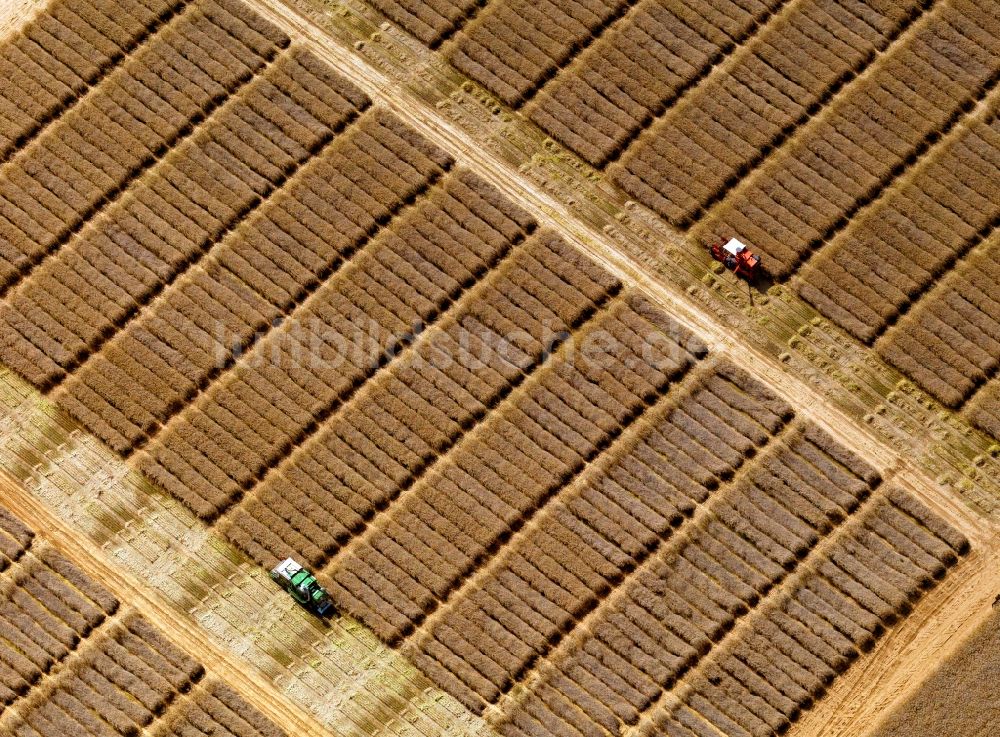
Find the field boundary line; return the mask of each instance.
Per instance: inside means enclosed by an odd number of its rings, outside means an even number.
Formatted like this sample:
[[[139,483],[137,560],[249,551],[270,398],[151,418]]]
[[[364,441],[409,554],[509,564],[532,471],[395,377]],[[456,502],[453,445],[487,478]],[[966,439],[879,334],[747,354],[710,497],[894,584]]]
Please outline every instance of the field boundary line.
[[[647,120],[636,128],[622,145],[616,147],[611,153],[596,164],[594,168],[605,172],[609,166],[618,161],[644,137],[651,131],[667,112],[717,75],[728,73],[728,68],[734,64],[733,60],[736,54],[782,14],[802,0],[782,0],[773,9],[765,12],[748,33],[739,43],[734,42],[729,50],[717,52],[715,61],[707,65],[692,78],[682,84],[668,104],[660,103],[664,108],[658,113],[650,113]],[[563,68],[567,75],[572,71],[568,68]]]
[[[621,737],[637,737],[655,733],[654,717],[670,705],[676,699],[682,699],[691,690],[690,682],[732,649],[734,643],[739,642],[741,633],[772,612],[784,599],[787,594],[796,590],[806,576],[814,572],[817,562],[826,559],[829,550],[862,524],[865,516],[878,500],[886,498],[886,488],[895,482],[895,473],[882,479],[879,485],[838,525],[820,539],[784,578],[772,587],[750,611],[736,619],[732,628],[724,634],[706,655],[701,658],[652,704],[641,714],[637,723],[624,729]],[[886,627],[887,632],[897,625],[893,624]]]
[[[272,721],[299,737],[330,737],[331,733],[303,709],[295,704],[255,667],[218,646],[203,627],[188,615],[178,611],[132,573],[110,560],[101,548],[70,524],[57,517],[50,509],[4,470],[0,468],[0,503],[14,506],[22,519],[34,529],[43,530],[47,541],[86,573],[100,581],[121,601],[140,613],[178,648],[192,657],[206,669],[203,679],[213,675],[223,680]]]
[[[98,202],[86,212],[37,258],[30,261],[26,267],[18,272],[16,279],[0,289],[0,299],[9,299],[16,296],[21,286],[27,282],[37,270],[83,236],[86,232],[102,225],[107,213],[128,193],[161,167],[167,165],[179,148],[191,141],[232,105],[239,104],[239,94],[262,78],[275,62],[283,55],[283,50],[277,48],[256,73],[241,81],[220,101],[212,101],[208,109],[195,114],[195,123],[182,130],[166,143],[167,149],[161,154],[151,153],[151,158],[147,162],[142,162]],[[103,336],[95,349],[88,349],[84,362],[107,341]],[[81,364],[75,357],[71,369],[64,373],[64,378]],[[53,387],[61,383],[62,379],[54,383]]]
[[[371,393],[369,386],[380,377],[388,374],[393,368],[410,359],[417,348],[443,332],[442,326],[479,293],[491,283],[495,274],[513,259],[531,237],[531,233],[522,235],[498,261],[472,285],[461,291],[437,316],[430,324],[423,325],[419,331],[402,336],[391,358],[373,370],[364,381],[350,389],[347,394],[337,400],[315,419],[312,425],[292,447],[266,469],[262,476],[244,494],[237,502],[231,505],[213,521],[213,525],[220,523],[232,512],[257,496],[258,491],[266,478],[293,463],[295,457],[306,449],[321,432],[327,423],[350,405]],[[376,514],[367,524],[365,528],[381,513]]]
[[[195,6],[198,0],[182,0],[163,17],[157,18],[151,26],[147,27],[146,33],[128,49],[123,49],[121,57],[115,62],[99,72],[81,93],[75,95],[58,112],[39,124],[18,143],[0,163],[0,172],[16,158],[34,141],[44,134],[49,127],[87,98],[113,73],[122,67],[130,58],[177,21],[191,8]],[[9,37],[36,20],[39,15],[48,13],[48,3],[40,3],[35,9],[35,14],[23,24],[17,22],[9,31],[8,37],[0,38],[0,42],[9,43]]]
[[[793,139],[813,120],[820,118],[830,107],[841,93],[846,93],[873,68],[894,52],[896,47],[906,42],[912,29],[924,18],[949,1],[947,0],[924,0],[915,12],[887,38],[888,42],[884,48],[874,50],[871,58],[859,72],[849,69],[833,82],[818,100],[796,119],[781,129],[769,143],[770,149],[764,153],[763,148],[748,162],[746,172],[737,171],[726,180],[718,191],[714,193],[691,217],[686,225],[677,226],[687,233],[697,222],[707,219],[715,209],[723,203],[731,192],[752,176],[758,170],[776,157],[786,143]],[[785,7],[789,9],[813,0],[794,0]],[[779,74],[765,58],[757,57],[762,62]],[[736,54],[731,54],[727,62],[731,67],[736,61],[729,63]],[[719,70],[719,74],[728,73],[729,69]],[[652,130],[654,122],[644,130]]]
[[[415,489],[437,468],[461,448],[476,438],[488,422],[517,398],[545,371],[568,350],[572,339],[607,314],[616,297],[611,296],[590,315],[573,327],[569,336],[545,350],[541,359],[520,374],[520,379],[502,396],[468,427],[463,429],[448,448],[423,467],[384,509],[380,510],[370,519],[362,530],[355,534],[320,566],[320,572],[328,576],[332,566],[340,559],[364,543],[380,529],[381,522],[391,510],[416,493]]]
[[[658,545],[633,569],[625,573],[620,581],[589,611],[574,623],[572,630],[564,635],[551,649],[544,658],[538,659],[501,697],[496,704],[488,705],[483,714],[498,721],[506,719],[514,709],[520,705],[522,699],[529,696],[537,684],[559,668],[555,662],[590,634],[590,624],[618,603],[626,593],[627,585],[652,567],[669,546],[678,545],[693,539],[696,533],[703,532],[702,526],[711,515],[710,509],[717,498],[730,493],[759,463],[761,458],[776,452],[779,445],[802,425],[803,421],[796,415],[782,425],[756,453],[752,458],[746,459],[730,479],[723,481],[716,490],[712,491],[704,502],[697,505],[692,515],[687,519],[667,537],[661,537]],[[706,367],[706,371],[711,371],[715,367]]]
[[[681,398],[689,396],[692,390],[696,390],[702,378],[714,371],[718,364],[718,360],[705,359],[691,367],[680,380],[669,384],[666,391],[658,395],[653,404],[645,406],[631,423],[601,451],[591,459],[567,482],[542,501],[524,524],[490,553],[489,559],[477,567],[456,586],[446,592],[445,598],[437,602],[434,611],[427,615],[411,634],[401,640],[399,647],[403,648],[429,635],[435,624],[446,613],[449,602],[459,598],[489,575],[496,566],[502,564],[509,550],[513,550],[520,541],[539,528],[541,522],[539,518],[562,497],[585,484],[596,466],[604,466],[613,462],[609,455],[616,453],[616,449],[633,442],[641,442],[642,434],[655,419],[657,413],[670,411]]]
[[[824,427],[838,423],[854,429],[846,445],[878,468],[895,464],[899,452],[850,419],[816,389],[782,367],[777,361],[750,345],[742,335],[736,335],[721,319],[693,301],[677,284],[650,274],[632,257],[610,243],[607,236],[549,193],[531,183],[515,168],[476,142],[462,130],[458,122],[443,117],[427,102],[322,29],[291,0],[260,0],[257,10],[292,35],[309,40],[314,50],[337,70],[410,125],[449,151],[458,163],[476,172],[507,196],[518,202],[543,226],[555,227],[562,237],[626,284],[642,290],[655,302],[665,307],[675,320],[708,341],[710,350],[726,350],[735,361],[773,387],[779,386],[797,414],[807,411],[813,412]],[[822,412],[816,412],[813,407],[822,407]],[[661,225],[662,220],[650,212]],[[439,55],[427,52],[434,59]]]

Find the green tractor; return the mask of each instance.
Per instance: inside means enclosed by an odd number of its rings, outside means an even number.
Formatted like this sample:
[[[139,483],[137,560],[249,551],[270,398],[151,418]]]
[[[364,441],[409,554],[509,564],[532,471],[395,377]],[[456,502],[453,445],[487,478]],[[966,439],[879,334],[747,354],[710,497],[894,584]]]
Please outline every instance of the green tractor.
[[[271,578],[282,586],[299,604],[320,617],[324,617],[331,613],[334,608],[327,592],[318,582],[315,576],[291,558],[287,558],[277,565],[270,573]]]

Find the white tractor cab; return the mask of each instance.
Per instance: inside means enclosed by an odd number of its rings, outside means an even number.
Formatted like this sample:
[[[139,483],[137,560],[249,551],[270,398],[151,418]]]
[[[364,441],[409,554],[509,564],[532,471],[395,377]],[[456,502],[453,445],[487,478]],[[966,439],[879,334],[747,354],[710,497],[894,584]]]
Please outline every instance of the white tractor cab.
[[[270,573],[272,579],[282,585],[289,594],[301,605],[319,616],[324,617],[333,612],[333,605],[326,590],[319,584],[315,576],[291,558],[287,558],[276,566]]]
[[[745,244],[734,237],[725,242],[718,242],[710,246],[710,252],[715,259],[723,263],[725,267],[734,272],[736,276],[744,278],[752,282],[759,276],[761,265],[761,258],[753,253]]]

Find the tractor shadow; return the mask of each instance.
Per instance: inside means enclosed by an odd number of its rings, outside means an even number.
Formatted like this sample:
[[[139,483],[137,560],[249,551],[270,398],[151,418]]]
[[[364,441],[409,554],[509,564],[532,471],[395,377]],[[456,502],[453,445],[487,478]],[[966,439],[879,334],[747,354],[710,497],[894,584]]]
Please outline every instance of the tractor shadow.
[[[767,296],[771,288],[778,283],[775,279],[765,274],[760,274],[752,281],[741,280],[746,284],[749,303],[751,308],[755,308],[758,306],[755,299]]]

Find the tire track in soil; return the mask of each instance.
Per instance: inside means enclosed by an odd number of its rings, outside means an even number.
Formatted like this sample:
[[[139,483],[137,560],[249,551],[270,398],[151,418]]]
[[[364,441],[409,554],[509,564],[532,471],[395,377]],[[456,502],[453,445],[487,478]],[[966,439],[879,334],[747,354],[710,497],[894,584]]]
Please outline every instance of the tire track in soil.
[[[629,286],[638,287],[682,324],[707,342],[711,352],[727,355],[758,378],[779,388],[798,415],[811,418],[878,468],[883,469],[896,463],[897,453],[861,429],[818,392],[799,379],[790,375],[780,364],[751,346],[716,316],[693,302],[682,290],[652,277],[634,260],[618,251],[606,236],[489,151],[455,123],[447,120],[398,81],[389,78],[351,50],[342,46],[303,16],[279,0],[259,0],[254,9],[291,35],[308,39],[311,48],[336,70],[361,88],[377,103],[387,108],[434,143],[454,155],[457,166],[465,166],[481,176],[530,213],[542,227],[553,227],[567,240]]]
[[[0,502],[14,509],[23,521],[37,531],[42,531],[50,545],[64,554],[83,571],[108,588],[122,603],[139,612],[175,644],[202,664],[206,670],[206,677],[213,675],[222,679],[270,719],[293,735],[305,737],[328,737],[332,733],[277,690],[267,678],[212,643],[204,629],[192,621],[187,614],[166,603],[160,596],[110,560],[96,544],[58,517],[4,470],[0,469]]]
[[[694,303],[679,287],[649,275],[640,264],[617,249],[609,238],[475,140],[458,123],[448,120],[396,79],[373,67],[370,63],[315,26],[312,21],[279,0],[259,0],[257,10],[290,33],[310,38],[313,48],[343,74],[430,139],[452,153],[459,165],[470,167],[532,213],[541,226],[552,227],[628,285],[638,286],[682,323],[707,340],[713,353],[729,356],[760,379],[779,388],[800,419],[812,420],[845,446],[869,461],[885,476],[918,480],[921,490],[917,495],[934,509],[949,508],[949,520],[959,519],[960,528],[981,545],[985,539],[984,523],[939,484],[932,483],[920,468],[918,459],[906,456],[840,411],[828,398],[801,379],[792,375],[780,364],[723,323],[719,316]],[[905,637],[913,638],[934,618],[935,612],[959,600],[951,593],[974,578],[972,585],[979,592],[989,583],[986,576],[978,577],[972,561],[964,561],[945,585],[937,587],[891,636],[879,641],[874,651],[864,656],[862,663],[871,664],[876,658],[887,673],[898,679],[912,675],[913,662],[926,667],[926,651],[920,648],[906,660],[900,660],[899,641]],[[850,691],[873,666],[853,669],[818,706],[804,716],[789,733],[799,737],[828,737],[827,725],[817,726],[833,702],[852,702]],[[880,701],[870,689],[861,700],[868,704]],[[943,628],[956,619],[938,619],[936,625]],[[435,54],[428,52],[427,65],[435,62]],[[989,550],[1000,547],[1000,543],[988,542]],[[856,724],[868,724],[861,718]]]
[[[874,732],[882,719],[916,691],[937,669],[928,665],[942,662],[960,647],[963,642],[993,610],[991,604],[1000,586],[1000,532],[994,532],[991,539],[974,541],[971,553],[940,583],[919,602],[912,612],[882,637],[871,652],[862,654],[847,673],[838,678],[825,696],[801,717],[788,733],[789,737],[863,737]]]

